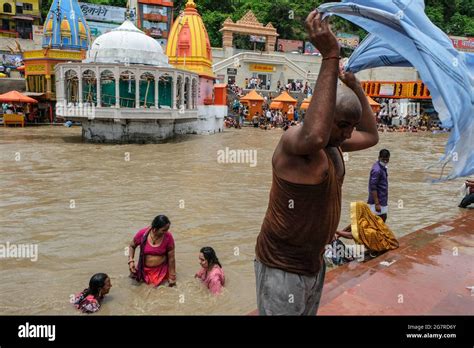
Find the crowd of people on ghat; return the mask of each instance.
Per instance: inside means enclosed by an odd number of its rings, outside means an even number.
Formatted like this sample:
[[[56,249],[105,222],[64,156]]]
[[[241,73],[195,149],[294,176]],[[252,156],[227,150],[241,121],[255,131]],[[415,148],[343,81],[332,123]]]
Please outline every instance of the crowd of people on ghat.
[[[245,90],[249,90],[254,89],[261,90],[272,91],[270,79],[266,82],[261,79],[257,77],[253,77],[249,78],[246,78],[243,87],[240,87],[235,81],[227,86],[233,93],[240,97],[244,95]],[[313,91],[308,81],[304,83],[301,81],[289,81],[286,85],[279,80],[277,83],[276,89],[272,92],[277,92],[278,94],[284,91],[291,92],[302,93],[307,96],[312,95]]]
[[[431,116],[425,112],[422,112],[418,115],[411,115],[401,119],[400,124],[394,123],[393,118],[388,115],[379,112],[375,114],[378,126],[378,130],[381,132],[423,132],[442,133],[450,131],[442,127],[439,121],[436,121],[436,117]]]
[[[303,122],[306,111],[295,107],[294,111],[293,120],[288,122],[288,114],[280,110],[273,110],[269,108],[273,98],[271,91],[268,96],[264,96],[263,113],[256,112],[250,115],[248,106],[240,102],[238,97],[242,97],[245,91],[234,84],[230,86],[236,97],[229,106],[230,114],[225,120],[224,124],[226,128],[241,128],[246,125],[260,128],[265,130],[277,128],[284,128]],[[436,121],[436,117],[431,116],[424,112],[417,116],[411,116],[401,119],[399,123],[393,122],[391,117],[379,111],[375,113],[378,131],[384,133],[413,133],[422,132],[445,133],[450,131],[442,127],[440,123]],[[307,83],[301,91],[302,84],[297,83],[295,89],[311,96],[313,92]],[[292,85],[295,83],[290,83],[283,88],[279,82],[277,91],[293,91]],[[260,120],[257,123],[256,119]]]

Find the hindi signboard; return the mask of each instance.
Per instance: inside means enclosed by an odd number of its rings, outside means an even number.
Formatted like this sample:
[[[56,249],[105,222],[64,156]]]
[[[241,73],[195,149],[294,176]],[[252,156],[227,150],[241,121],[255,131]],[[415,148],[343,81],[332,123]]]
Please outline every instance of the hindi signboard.
[[[126,8],[119,7],[113,6],[92,4],[88,3],[83,3],[79,2],[79,5],[82,11],[84,16],[87,21],[114,23],[122,24],[125,19]],[[131,11],[131,20],[134,21],[133,15],[133,11]]]
[[[33,41],[36,43],[42,43],[44,26],[34,25],[32,26],[33,36]]]
[[[249,69],[251,71],[261,72],[272,73],[276,71],[276,67],[274,65],[260,64],[250,64]]]

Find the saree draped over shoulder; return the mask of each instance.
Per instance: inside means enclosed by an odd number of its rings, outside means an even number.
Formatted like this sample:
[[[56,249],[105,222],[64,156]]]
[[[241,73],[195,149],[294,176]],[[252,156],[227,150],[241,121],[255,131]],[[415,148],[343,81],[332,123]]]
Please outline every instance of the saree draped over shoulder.
[[[169,271],[167,253],[174,248],[174,240],[170,232],[166,232],[160,245],[156,247],[149,244],[147,240],[150,232],[150,227],[143,228],[135,235],[134,240],[136,245],[140,245],[140,254],[137,269],[137,273],[130,276],[139,282],[143,282],[154,285],[156,287],[168,280],[169,276]],[[165,260],[158,266],[154,267],[146,267],[145,263],[146,255],[151,255],[166,256]]]

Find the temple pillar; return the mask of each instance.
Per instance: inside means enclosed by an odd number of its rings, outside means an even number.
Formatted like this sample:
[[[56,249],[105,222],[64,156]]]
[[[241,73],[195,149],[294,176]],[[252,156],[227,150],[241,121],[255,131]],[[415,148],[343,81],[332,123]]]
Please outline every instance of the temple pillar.
[[[83,83],[82,72],[80,68],[79,67],[78,74],[78,90],[79,88],[78,95],[79,103],[81,106],[82,108],[83,100]]]
[[[135,108],[140,108],[140,91],[139,87],[140,83],[140,77],[137,73],[139,72],[137,70],[135,73],[135,86],[136,90],[135,97]]]
[[[56,95],[57,105],[64,106],[66,105],[65,91],[64,86],[64,72],[62,68],[62,66],[59,70],[57,77],[56,84]]]
[[[186,105],[186,109],[191,109],[192,103],[192,88],[191,77],[189,76],[187,81],[187,94]]]
[[[51,80],[51,76],[49,75],[45,75],[46,83],[46,93],[48,97],[51,96],[52,92]]]
[[[224,30],[223,33],[222,38],[223,36],[223,48],[232,48],[233,46],[233,32],[228,30]]]
[[[173,105],[172,107],[173,109],[177,109],[177,80],[176,73],[173,73],[173,87],[172,104]]]
[[[159,76],[155,76],[154,84],[155,88],[154,103],[155,108],[158,109],[159,107],[159,96],[158,92],[159,84]]]
[[[120,108],[120,87],[119,89],[120,83],[120,77],[119,79],[115,79],[115,92],[116,102],[115,106],[116,108]]]
[[[266,44],[266,48],[265,48],[267,52],[273,52],[275,50],[276,38],[275,36],[267,36]]]
[[[192,82],[193,96],[193,109],[197,109],[198,97],[198,83],[195,79],[193,84]]]
[[[96,77],[96,92],[97,90],[96,97],[96,103],[97,107],[101,107],[101,81],[100,77],[101,77],[99,69],[96,67],[95,71]]]
[[[185,100],[184,95],[184,89],[185,83],[184,76],[181,77],[180,95],[180,103],[179,108],[181,111],[184,107]]]

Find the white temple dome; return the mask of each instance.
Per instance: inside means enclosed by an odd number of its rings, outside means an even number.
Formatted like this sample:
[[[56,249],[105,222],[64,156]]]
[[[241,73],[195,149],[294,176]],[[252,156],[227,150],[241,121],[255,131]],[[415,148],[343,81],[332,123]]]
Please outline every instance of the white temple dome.
[[[82,62],[87,63],[91,63],[134,64],[141,64],[165,67],[170,67],[167,56],[165,55],[161,46],[156,40],[147,35],[136,27],[131,21],[127,20],[117,28],[100,36],[95,39],[87,53],[87,58]]]

